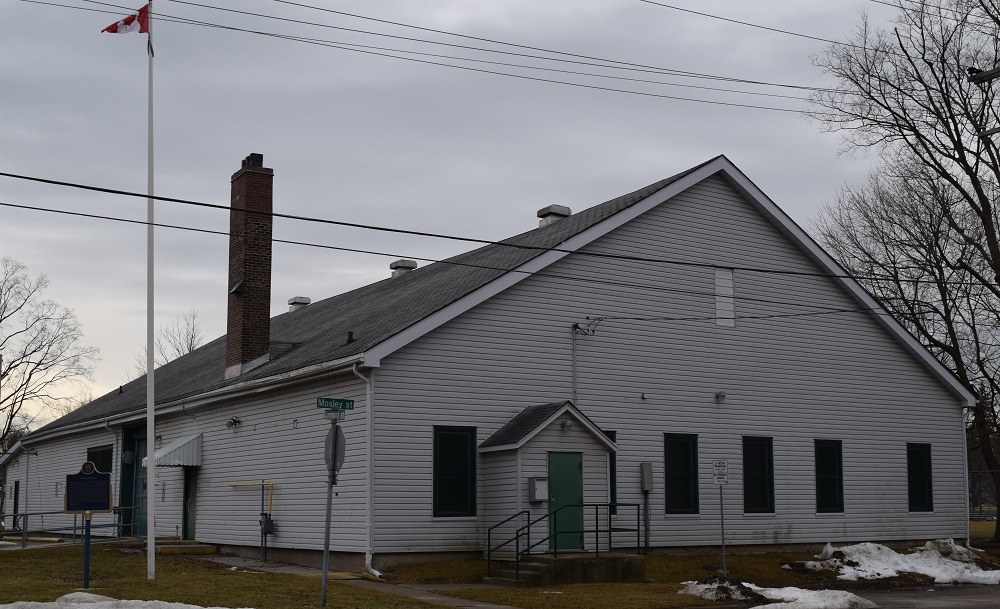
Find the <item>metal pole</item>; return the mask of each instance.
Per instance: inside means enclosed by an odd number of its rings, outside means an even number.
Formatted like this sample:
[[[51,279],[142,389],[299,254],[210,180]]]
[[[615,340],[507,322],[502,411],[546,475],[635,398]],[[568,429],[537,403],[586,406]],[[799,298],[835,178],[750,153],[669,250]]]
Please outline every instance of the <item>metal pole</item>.
[[[85,522],[84,545],[84,562],[83,585],[83,589],[89,589],[90,571],[90,557],[91,535],[91,513],[87,511],[84,515]]]
[[[146,401],[147,487],[146,513],[147,527],[147,580],[155,580],[155,472],[155,437],[154,414],[155,406],[154,373],[154,213],[154,168],[153,121],[153,52],[152,48],[153,4],[152,0],[148,4],[147,22],[148,36],[147,48],[148,62],[148,125],[147,150],[147,242],[147,316]]]
[[[326,501],[326,511],[322,573],[321,603],[321,607],[326,607],[328,590],[329,558],[332,504],[334,473],[331,471],[328,476],[328,485]]]
[[[723,486],[719,485],[720,503],[720,517],[722,540],[722,565],[723,575],[727,577],[726,552],[725,538],[724,515],[723,490]]]

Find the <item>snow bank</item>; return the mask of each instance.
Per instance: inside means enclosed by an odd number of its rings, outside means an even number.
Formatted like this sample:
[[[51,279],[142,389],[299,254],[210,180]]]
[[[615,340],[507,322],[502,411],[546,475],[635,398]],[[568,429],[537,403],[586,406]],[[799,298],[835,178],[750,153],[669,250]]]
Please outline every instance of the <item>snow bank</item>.
[[[873,609],[877,607],[875,603],[857,596],[849,592],[832,590],[808,590],[792,587],[772,589],[758,587],[748,583],[747,586],[769,599],[783,601],[762,606],[768,609]]]
[[[52,602],[40,602],[26,601],[9,604],[0,604],[0,609],[204,609],[197,606],[180,603],[173,603],[161,601],[119,600],[103,596],[81,592],[75,592],[63,596]],[[215,607],[210,609],[224,609]]]
[[[878,606],[874,603],[848,592],[823,590],[818,591],[793,588],[768,589],[753,585],[723,580],[722,578],[709,578],[698,582],[685,582],[686,586],[679,593],[692,595],[711,600],[724,601],[728,600],[751,601],[756,604],[772,600],[780,602],[758,605],[767,609],[872,609]]]
[[[1000,570],[985,571],[976,564],[976,555],[968,549],[958,545],[951,539],[928,541],[924,546],[912,549],[910,554],[900,554],[885,546],[867,542],[834,549],[829,543],[814,560],[803,563],[807,569],[840,571],[839,579],[854,581],[861,579],[874,579],[897,576],[901,573],[916,573],[934,578],[935,583],[951,583],[1000,584]],[[841,552],[843,559],[834,554]]]

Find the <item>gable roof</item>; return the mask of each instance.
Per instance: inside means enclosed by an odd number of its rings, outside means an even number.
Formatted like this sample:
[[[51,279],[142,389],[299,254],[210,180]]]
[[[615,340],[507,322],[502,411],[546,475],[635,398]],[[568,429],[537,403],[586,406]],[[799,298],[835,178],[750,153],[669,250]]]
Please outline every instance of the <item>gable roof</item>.
[[[247,384],[263,384],[336,363],[378,366],[380,359],[499,292],[658,205],[695,184],[719,172],[809,257],[838,279],[858,302],[876,312],[873,316],[967,405],[975,404],[974,397],[898,323],[821,248],[723,155],[682,172],[542,227],[409,272],[395,278],[383,280],[274,317],[271,321],[271,360],[236,378],[224,379],[225,335],[155,370],[157,407]],[[145,380],[143,376],[39,429],[33,435],[141,412],[145,410]],[[348,332],[355,338],[347,343]]]
[[[551,423],[565,413],[568,413],[590,431],[592,435],[611,452],[617,452],[617,445],[570,401],[564,401],[527,407],[479,445],[479,452],[489,452],[518,449]]]

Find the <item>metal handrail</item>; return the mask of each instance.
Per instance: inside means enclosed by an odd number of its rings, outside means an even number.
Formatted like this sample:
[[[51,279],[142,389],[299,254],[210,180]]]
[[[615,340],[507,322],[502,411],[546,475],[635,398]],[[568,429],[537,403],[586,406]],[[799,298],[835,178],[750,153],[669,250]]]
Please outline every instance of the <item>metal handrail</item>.
[[[523,510],[490,527],[487,532],[488,541],[487,546],[488,550],[487,555],[487,576],[491,576],[491,560],[492,552],[501,548],[515,540],[513,539],[509,540],[501,544],[495,548],[492,548],[491,543],[491,538],[493,530],[514,519],[526,514],[530,517],[530,510]]]
[[[492,553],[514,542],[515,546],[515,579],[519,581],[521,556],[529,551],[561,534],[572,533],[580,533],[585,535],[593,531],[595,543],[594,547],[596,554],[600,555],[600,533],[607,533],[607,550],[612,551],[612,532],[636,532],[636,553],[640,552],[641,544],[640,533],[641,504],[621,503],[582,503],[565,505],[530,521],[515,531],[514,537],[494,547],[491,540],[493,529],[527,513],[530,519],[530,511],[523,510],[488,529],[487,560],[487,576],[491,575]],[[568,508],[586,508],[593,507],[595,528],[576,531],[558,531],[558,512]],[[611,507],[618,508],[636,508],[636,528],[611,527]],[[532,526],[550,518],[557,533],[551,534],[531,544],[530,534]],[[599,508],[607,508],[607,528],[600,528]],[[553,558],[558,559],[558,543],[553,543]],[[520,542],[522,535],[526,541],[524,551],[521,550]]]
[[[29,516],[66,515],[65,511],[40,511],[38,512],[17,512],[8,514],[0,513],[0,520],[6,520],[7,515],[11,517],[12,527],[6,533],[20,533],[22,549],[26,548],[28,534],[47,533],[72,532],[73,543],[77,543],[77,536],[82,537],[85,526],[84,522],[77,524],[77,514],[74,514],[74,524],[69,526],[60,526],[31,529],[21,525]],[[92,525],[92,529],[104,529],[111,528],[116,529],[115,537],[121,537],[121,529],[125,527],[132,527],[133,523],[114,522],[105,524]],[[111,514],[115,516],[137,508],[135,506],[117,506],[112,508]]]

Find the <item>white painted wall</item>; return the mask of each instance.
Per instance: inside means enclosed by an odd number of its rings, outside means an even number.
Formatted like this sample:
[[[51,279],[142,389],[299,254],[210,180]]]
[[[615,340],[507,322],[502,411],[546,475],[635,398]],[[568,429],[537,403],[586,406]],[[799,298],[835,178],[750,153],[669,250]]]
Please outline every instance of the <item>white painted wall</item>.
[[[477,519],[438,519],[431,517],[431,441],[433,425],[476,425],[481,442],[526,406],[571,398],[570,326],[594,316],[606,317],[593,336],[578,336],[578,407],[598,425],[618,432],[618,501],[640,503],[638,463],[652,461],[657,489],[651,494],[653,546],[718,544],[718,490],[711,485],[711,459],[729,459],[731,470],[726,503],[728,543],[812,542],[963,537],[965,528],[962,422],[958,400],[852,299],[723,180],[714,176],[591,244],[585,251],[734,268],[736,327],[716,326],[714,267],[616,260],[573,254],[462,315],[381,361],[376,399],[376,552],[477,549]],[[665,516],[663,492],[663,433],[690,433],[699,435],[700,514]],[[772,516],[742,514],[742,435],[774,437],[776,511]],[[844,441],[845,514],[815,514],[812,449],[814,438]],[[929,442],[933,447],[935,513],[907,513],[905,443]],[[748,267],[806,273],[787,276],[742,270]],[[729,396],[720,404],[713,397],[720,389]]]

